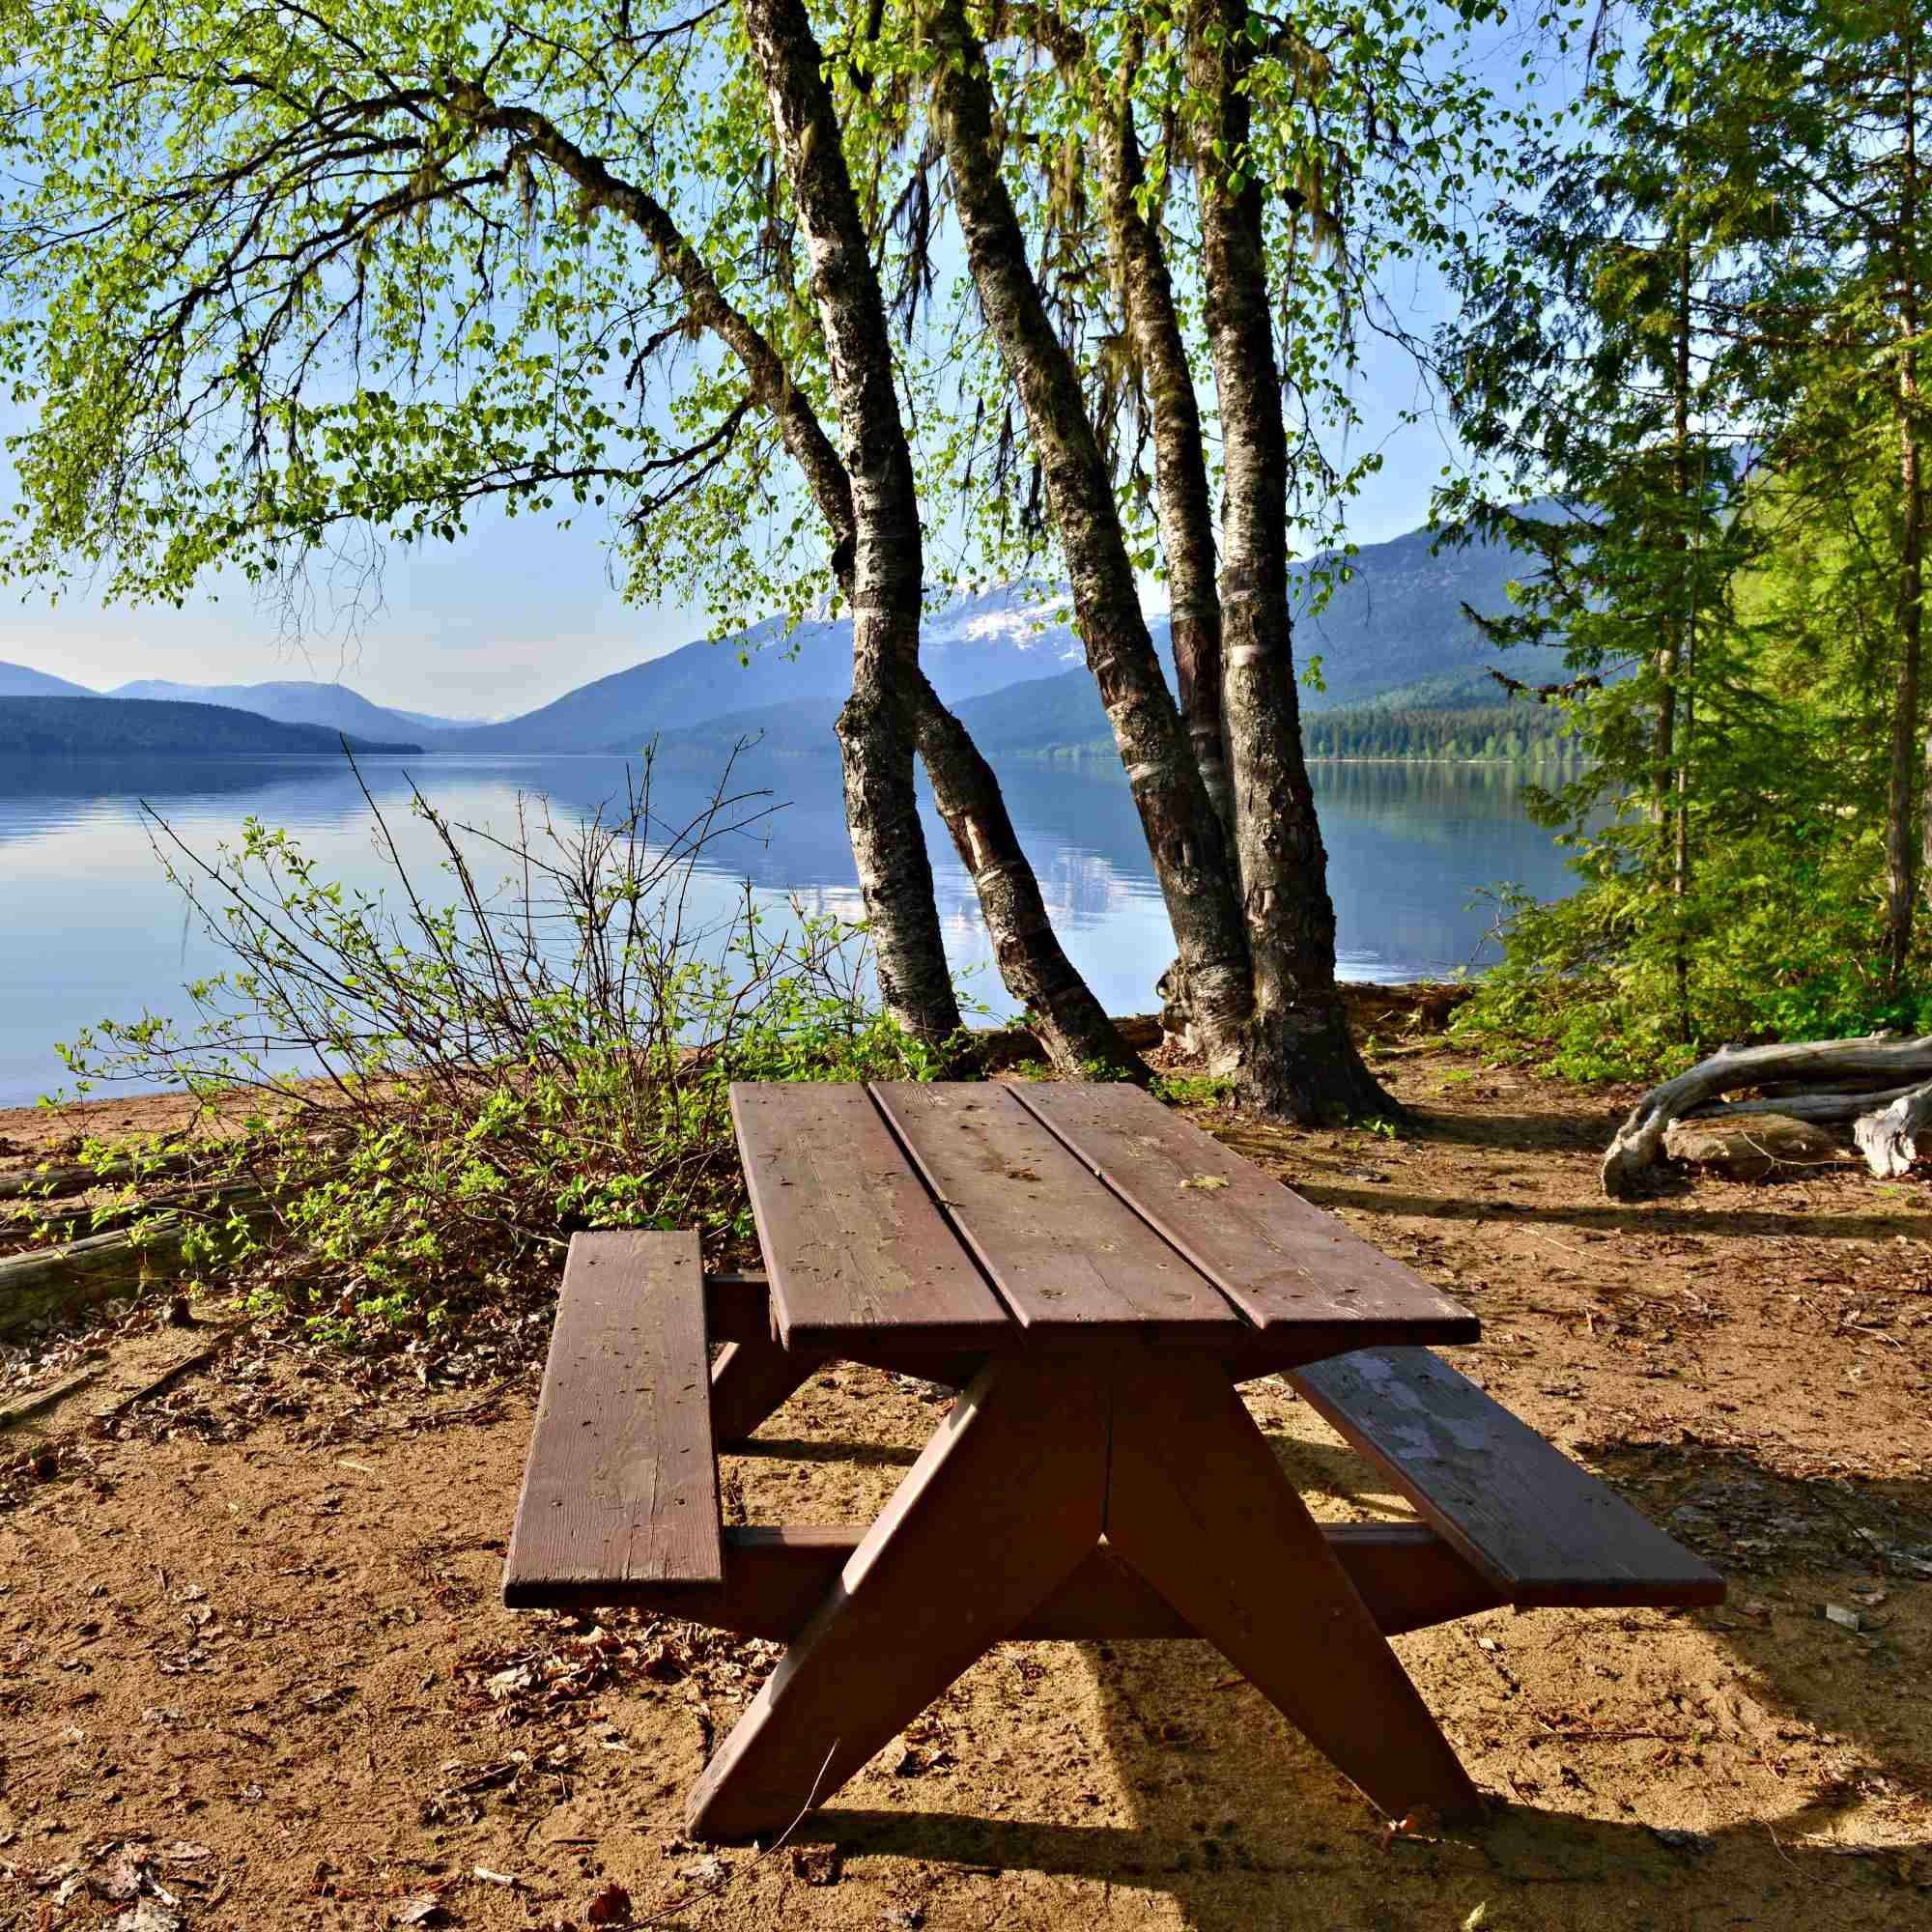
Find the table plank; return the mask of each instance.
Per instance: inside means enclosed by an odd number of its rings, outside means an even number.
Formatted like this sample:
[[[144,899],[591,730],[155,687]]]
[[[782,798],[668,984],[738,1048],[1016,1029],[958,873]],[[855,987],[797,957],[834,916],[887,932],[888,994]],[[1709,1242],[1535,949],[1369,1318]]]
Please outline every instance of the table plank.
[[[1247,1331],[1222,1294],[1141,1217],[1096,1180],[1006,1086],[992,1083],[874,1083],[878,1103],[962,1237],[1029,1335],[1088,1334],[1103,1327],[1212,1344]]]
[[[505,1600],[513,1608],[566,1600],[574,1587],[615,1582],[718,1588],[724,1579],[719,1493],[711,1430],[704,1300],[697,1236],[684,1233],[582,1232],[572,1238],[506,1568]]]
[[[943,1216],[865,1087],[848,1083],[732,1083],[730,1102],[780,1335],[788,1350],[833,1346],[855,1329],[937,1351],[990,1350],[1013,1340],[1012,1321]]]
[[[1196,1265],[1265,1335],[1337,1352],[1386,1342],[1469,1342],[1478,1338],[1479,1322],[1463,1306],[1144,1092],[1128,1084],[1041,1082],[1010,1090],[1081,1161]]]

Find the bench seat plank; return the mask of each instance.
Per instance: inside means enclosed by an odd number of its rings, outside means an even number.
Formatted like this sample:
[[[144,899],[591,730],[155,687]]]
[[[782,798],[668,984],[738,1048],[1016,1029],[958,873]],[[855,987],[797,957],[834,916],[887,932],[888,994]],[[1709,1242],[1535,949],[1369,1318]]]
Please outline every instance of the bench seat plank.
[[[709,1406],[709,1374],[701,1268],[696,1235],[688,1231],[582,1233],[572,1237],[505,1573],[504,1603],[515,1608],[567,1602],[572,1591],[619,1583],[717,1590],[724,1578],[720,1504]]]
[[[865,1088],[853,1083],[733,1083],[729,1098],[760,1245],[767,1262],[777,1331],[788,1350],[822,1349],[860,1329],[875,1340],[890,1335],[929,1352],[984,1350],[1012,1339],[1011,1320],[940,1212]]]
[[[1203,1271],[1263,1333],[1308,1344],[1309,1358],[1392,1341],[1457,1343],[1476,1340],[1480,1323],[1463,1305],[1130,1083],[1036,1083],[1010,1090],[1079,1159]]]
[[[1293,1372],[1288,1380],[1352,1446],[1387,1473],[1430,1524],[1519,1606],[1706,1605],[1723,1601],[1723,1578],[1453,1368],[1424,1348],[1396,1348],[1339,1356]]]
[[[1096,1185],[1061,1142],[1002,1084],[875,1083],[872,1092],[933,1194],[1030,1337],[1094,1334],[1096,1329],[1209,1344],[1250,1331],[1216,1288],[1127,1206]]]

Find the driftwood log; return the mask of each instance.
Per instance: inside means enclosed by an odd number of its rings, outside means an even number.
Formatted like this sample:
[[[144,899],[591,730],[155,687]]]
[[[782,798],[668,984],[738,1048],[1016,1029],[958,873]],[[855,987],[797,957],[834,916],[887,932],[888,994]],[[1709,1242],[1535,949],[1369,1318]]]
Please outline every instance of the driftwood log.
[[[1857,1120],[1853,1134],[1872,1173],[1881,1178],[1893,1178],[1906,1174],[1918,1154],[1918,1138],[1932,1122],[1932,1080],[1889,1097],[1889,1103]]]
[[[138,1245],[131,1230],[101,1233],[54,1246],[0,1257],[0,1337],[8,1336],[51,1314],[64,1313],[140,1286],[144,1281],[168,1278],[176,1272],[192,1226],[225,1223],[231,1212],[239,1212],[252,1224],[269,1216],[270,1207],[260,1186],[233,1185],[197,1202],[189,1211],[172,1209],[153,1215],[141,1228]]]
[[[0,1200],[61,1199],[99,1188],[138,1180],[142,1181],[184,1171],[207,1156],[205,1148],[183,1148],[137,1159],[119,1160],[99,1165],[43,1163],[0,1171]]]
[[[1932,1035],[1905,1040],[1889,1035],[1863,1038],[1725,1048],[1644,1094],[1617,1133],[1604,1156],[1601,1173],[1603,1191],[1613,1199],[1632,1195],[1660,1156],[1669,1124],[1736,1090],[1771,1082],[1817,1083],[1822,1089],[1843,1079],[1884,1076],[1915,1082],[1880,1110],[1888,1114],[1908,1104],[1922,1083],[1932,1084]],[[1880,1167],[1862,1130],[1864,1119],[1855,1130],[1874,1173],[1898,1173],[1910,1162],[1910,1134],[1932,1116],[1932,1102],[1911,1122],[1902,1118],[1887,1141],[1889,1161],[1903,1153],[1903,1165]],[[1779,1112],[1809,1119],[1853,1117],[1797,1113],[1804,1101],[1782,1098],[1772,1104]],[[1888,1098],[1880,1094],[1857,1096],[1864,1110]],[[1838,1100],[1853,1096],[1830,1094],[1819,1096]]]
[[[1705,1103],[1677,1117],[1682,1121],[1718,1122],[1727,1118],[1775,1112],[1793,1119],[1813,1122],[1851,1122],[1887,1106],[1890,1102],[1920,1091],[1916,1084],[1860,1092],[1795,1094],[1746,1100]]]

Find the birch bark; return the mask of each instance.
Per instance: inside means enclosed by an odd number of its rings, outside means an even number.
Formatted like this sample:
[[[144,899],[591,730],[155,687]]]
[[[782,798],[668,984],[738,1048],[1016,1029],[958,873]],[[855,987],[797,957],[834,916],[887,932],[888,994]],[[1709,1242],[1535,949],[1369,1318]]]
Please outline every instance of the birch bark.
[[[1142,1080],[1147,1073],[1059,944],[1034,871],[1013,831],[994,772],[915,666],[907,684],[916,741],[933,786],[935,805],[974,880],[1004,982],[1030,1012],[1049,1060],[1064,1073],[1103,1071]],[[808,483],[831,537],[834,565],[848,603],[856,592],[857,513],[852,478],[803,390],[795,383],[774,345],[724,296],[708,265],[656,199],[578,147],[536,111],[491,99],[472,87],[459,104],[472,124],[515,135],[574,183],[617,212],[646,240],[663,270],[678,285],[694,320],[728,348],[744,371],[753,398],[777,422],[782,443]]]
[[[1026,254],[1023,234],[1002,174],[983,49],[966,19],[962,0],[940,0],[930,20],[935,51],[930,96],[980,302],[1026,414],[1068,571],[1081,636],[1129,780],[1186,979],[1198,1034],[1211,1065],[1233,1069],[1242,1058],[1250,1003],[1246,938],[1220,825],[1152,647],[1104,462],[1070,356],[1053,327]]]
[[[1242,84],[1251,51],[1246,8],[1236,0],[1204,0],[1189,24],[1188,75],[1203,123],[1197,163],[1208,331],[1215,375],[1224,466],[1220,590],[1224,658],[1223,705],[1234,794],[1236,843],[1252,968],[1253,1013],[1242,1079],[1245,1099],[1267,1113],[1304,1121],[1394,1110],[1353,1046],[1335,979],[1335,920],[1310,780],[1300,740],[1287,571],[1288,456],[1269,301],[1262,185],[1249,164],[1250,106]]]
[[[848,825],[887,1009],[917,1036],[943,1039],[960,1029],[961,1021],[942,941],[932,877],[918,813],[914,773],[916,721],[910,694],[917,679],[924,566],[916,482],[899,414],[881,291],[844,157],[819,47],[801,0],[743,0],[741,14],[765,90],[781,154],[807,245],[810,284],[823,327],[852,491],[854,532],[851,594],[854,628],[854,688],[838,720]]]
[[[1144,166],[1129,101],[1122,89],[1104,104],[1096,152],[1103,187],[1110,262],[1121,291],[1124,316],[1144,371],[1152,424],[1157,523],[1170,591],[1172,633],[1180,710],[1207,790],[1227,838],[1235,837],[1234,795],[1225,753],[1222,709],[1222,614],[1216,584],[1212,507],[1201,413],[1175,302],[1172,280],[1160,237],[1141,207]]]

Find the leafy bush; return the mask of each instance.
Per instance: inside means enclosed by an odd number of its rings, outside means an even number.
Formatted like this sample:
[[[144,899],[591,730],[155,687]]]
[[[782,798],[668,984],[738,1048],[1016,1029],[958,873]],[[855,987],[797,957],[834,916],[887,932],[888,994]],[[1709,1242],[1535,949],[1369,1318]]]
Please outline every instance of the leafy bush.
[[[768,811],[763,795],[730,792],[728,776],[696,819],[668,826],[652,814],[649,760],[633,789],[586,825],[558,825],[540,801],[526,802],[507,836],[450,822],[416,792],[410,808],[431,830],[456,902],[430,904],[405,867],[380,809],[368,799],[402,907],[325,879],[289,835],[249,820],[240,842],[202,858],[156,818],[156,847],[234,966],[189,988],[199,1018],[186,1029],[156,1016],[98,1027],[62,1051],[84,1092],[103,1080],[185,1087],[228,1131],[210,1143],[223,1165],[263,1182],[274,1220],[246,1246],[242,1268],[260,1301],[300,1309],[323,1331],[346,1337],[362,1325],[424,1324],[554,1264],[573,1229],[696,1226],[716,1253],[752,1233],[727,1108],[731,1080],[932,1078],[951,1050],[912,1039],[867,1002],[864,928],[794,904],[790,921],[772,922],[747,888],[728,917],[702,922],[693,912],[693,883],[707,844]],[[507,883],[487,891],[477,867],[500,864]]]
[[[1646,885],[1640,870],[1621,859],[1614,837],[1582,843],[1577,863],[1584,888],[1573,897],[1545,903],[1506,891],[1498,899],[1504,956],[1454,1017],[1451,1034],[1496,1056],[1531,1061],[1578,1080],[1658,1080],[1675,1073],[1724,1044],[1852,1037],[1889,1028],[1917,1033],[1932,1031],[1932,962],[1920,958],[1896,996],[1886,991],[1880,944],[1879,867],[1866,841],[1847,840],[1837,827],[1806,828],[1796,820],[1714,849],[1681,902]]]

